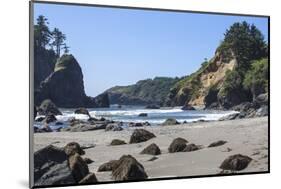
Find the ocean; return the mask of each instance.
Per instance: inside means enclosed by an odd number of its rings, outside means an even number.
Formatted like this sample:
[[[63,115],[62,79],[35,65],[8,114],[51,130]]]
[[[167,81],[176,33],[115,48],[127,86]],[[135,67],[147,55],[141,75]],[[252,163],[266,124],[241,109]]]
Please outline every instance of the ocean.
[[[200,120],[208,121],[212,121],[220,119],[220,118],[237,112],[233,111],[209,110],[181,110],[181,107],[168,108],[154,109],[147,109],[143,106],[123,106],[120,108],[116,105],[111,105],[111,108],[89,108],[88,110],[91,116],[97,118],[105,118],[109,120],[117,121],[121,121],[125,123],[134,122],[149,122],[152,126],[156,126],[161,124],[168,118],[174,118],[180,122],[192,122]],[[55,123],[50,123],[49,126],[53,129],[60,127],[68,127],[67,121],[72,118],[83,120],[87,120],[89,116],[81,114],[74,114],[74,109],[60,109],[63,115],[56,115],[57,121],[63,123],[63,125],[55,125]],[[42,127],[42,123],[35,122],[33,126]],[[147,117],[140,117],[139,114],[142,113],[147,113]],[[41,116],[37,116],[37,118]]]

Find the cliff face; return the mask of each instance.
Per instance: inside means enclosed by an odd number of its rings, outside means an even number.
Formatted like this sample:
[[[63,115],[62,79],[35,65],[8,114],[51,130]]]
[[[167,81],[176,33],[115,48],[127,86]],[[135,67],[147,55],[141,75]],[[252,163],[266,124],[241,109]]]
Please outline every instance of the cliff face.
[[[118,86],[111,88],[106,91],[108,93],[110,102],[112,104],[136,105],[147,105],[152,104],[163,105],[166,100],[168,94],[170,89],[178,80],[177,78],[159,77],[157,77],[153,79],[149,79],[138,81],[136,84],[127,86]]]
[[[57,62],[55,66],[54,70],[40,85],[39,89],[35,91],[35,104],[39,105],[43,100],[48,99],[52,100],[57,106],[66,108],[85,107],[109,107],[107,94],[101,94],[98,98],[94,98],[86,96],[84,89],[83,75],[81,68],[75,58],[71,55],[63,55]]]
[[[205,101],[206,97],[209,93],[210,89],[215,88],[219,89],[222,85],[225,79],[226,73],[233,70],[237,64],[237,60],[232,56],[231,58],[225,59],[221,54],[217,52],[214,57],[209,61],[204,63],[199,70],[189,76],[186,77],[177,82],[171,90],[169,94],[169,100],[167,101],[167,105],[174,106],[192,105],[193,106],[201,106],[205,105]]]

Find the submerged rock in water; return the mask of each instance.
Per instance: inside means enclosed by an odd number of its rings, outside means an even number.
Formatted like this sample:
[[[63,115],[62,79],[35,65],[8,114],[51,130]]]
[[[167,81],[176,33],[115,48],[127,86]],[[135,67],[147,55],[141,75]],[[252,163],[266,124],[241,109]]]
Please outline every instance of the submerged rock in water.
[[[142,117],[147,117],[149,115],[146,113],[141,113],[137,116]]]
[[[174,139],[170,145],[168,149],[169,153],[182,152],[184,151],[187,145],[185,144],[189,142],[185,139],[179,137],[179,138]]]
[[[144,129],[135,129],[132,135],[131,135],[129,143],[131,144],[133,143],[137,143],[144,142],[151,139],[152,138],[157,137],[154,134]]]
[[[115,167],[114,165],[112,172],[112,176],[115,181],[138,180],[142,180],[147,178],[148,177],[145,171],[143,166],[133,157],[130,155],[123,155],[118,161],[116,165]]]
[[[89,111],[85,108],[79,108],[75,110],[74,113],[77,114],[81,114],[88,115],[90,117]]]
[[[214,142],[209,145],[208,147],[215,147],[223,145],[226,143],[227,143],[227,141],[221,140]]]
[[[224,170],[239,171],[245,169],[252,160],[252,158],[239,154],[234,155],[230,156],[224,160],[220,166],[220,168]]]
[[[167,120],[161,124],[164,126],[171,125],[175,125],[180,124],[176,119],[172,118],[167,118],[169,119],[165,119]]]
[[[157,155],[161,154],[161,151],[159,147],[154,143],[151,144],[141,151],[141,154],[144,154]]]
[[[39,115],[47,115],[51,114],[56,115],[62,115],[62,114],[58,108],[56,106],[50,99],[47,99],[43,101],[38,109],[38,111],[37,109]]]
[[[44,122],[48,124],[49,123],[57,121],[56,117],[52,114],[50,114],[46,116],[44,120]]]

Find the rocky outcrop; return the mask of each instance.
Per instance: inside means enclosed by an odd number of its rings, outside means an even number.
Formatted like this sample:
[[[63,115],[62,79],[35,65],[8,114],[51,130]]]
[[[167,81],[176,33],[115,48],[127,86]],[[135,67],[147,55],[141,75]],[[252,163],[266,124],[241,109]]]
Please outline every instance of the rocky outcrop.
[[[83,75],[81,68],[75,58],[71,55],[67,55],[65,54],[58,60],[55,66],[54,70],[45,80],[41,82],[40,87],[35,92],[35,103],[36,105],[40,104],[43,100],[47,99],[51,99],[58,107],[70,108],[85,107],[89,107],[93,108],[98,107],[109,107],[108,95],[105,93],[100,95],[95,98],[90,97],[86,96],[84,89]]]
[[[62,114],[58,108],[56,106],[50,99],[47,99],[43,101],[37,110],[38,114],[41,115],[47,115],[51,114],[56,115],[62,115]]]
[[[158,77],[153,78],[155,79],[148,79],[139,81],[135,84],[127,86],[116,86],[107,90],[106,92],[108,93],[111,105],[112,104],[137,105],[151,105],[148,109],[153,109],[157,108],[162,105],[163,105],[166,100],[168,94],[170,89],[178,80],[178,78]]]
[[[133,157],[130,155],[123,155],[118,161],[116,166],[114,166],[112,172],[112,176],[115,181],[138,180],[143,180],[147,178],[148,177],[145,171],[143,166]]]
[[[220,166],[221,169],[226,170],[235,171],[239,171],[245,169],[252,160],[253,159],[249,157],[244,155],[238,154],[230,156],[224,160]]]
[[[72,172],[72,174],[74,178],[78,183],[80,181],[89,174],[89,171],[88,166],[81,156],[79,154],[75,153],[75,154],[70,156],[68,162],[69,162],[69,166]]]
[[[130,144],[134,143],[138,143],[147,141],[157,136],[154,135],[154,134],[144,129],[135,129],[130,138],[129,144],[130,142]]]

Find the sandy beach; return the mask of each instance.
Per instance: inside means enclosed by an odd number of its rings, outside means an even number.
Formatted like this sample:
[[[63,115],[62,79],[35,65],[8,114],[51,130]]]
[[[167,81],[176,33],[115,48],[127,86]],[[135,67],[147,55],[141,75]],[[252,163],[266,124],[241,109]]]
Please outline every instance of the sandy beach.
[[[219,174],[221,172],[220,165],[228,156],[236,154],[241,154],[249,156],[253,159],[247,168],[240,172],[253,172],[268,171],[268,117],[259,117],[261,118],[240,119],[236,120],[204,122],[165,126],[156,126],[136,127],[143,128],[155,134],[156,137],[142,143],[113,146],[109,145],[113,139],[120,139],[128,142],[131,135],[135,128],[127,128],[121,131],[111,131],[99,130],[83,132],[64,132],[34,133],[34,152],[50,144],[62,147],[68,143],[73,141],[77,142],[82,146],[94,144],[96,146],[85,150],[86,154],[83,157],[91,158],[94,162],[89,165],[90,172],[94,172],[99,181],[112,181],[111,172],[97,172],[98,167],[107,161],[119,159],[122,155],[129,154],[135,157],[144,167],[149,178],[173,177],[184,176],[209,175]],[[193,143],[197,145],[202,145],[203,148],[197,151],[188,152],[168,153],[168,148],[171,142],[178,137],[185,138],[189,143]],[[156,157],[159,158],[153,161],[147,161],[153,157],[152,155],[139,154],[143,149],[153,143],[157,144],[161,150],[162,154]],[[210,148],[207,147],[209,144],[219,140],[224,140],[228,142],[221,146]]]

